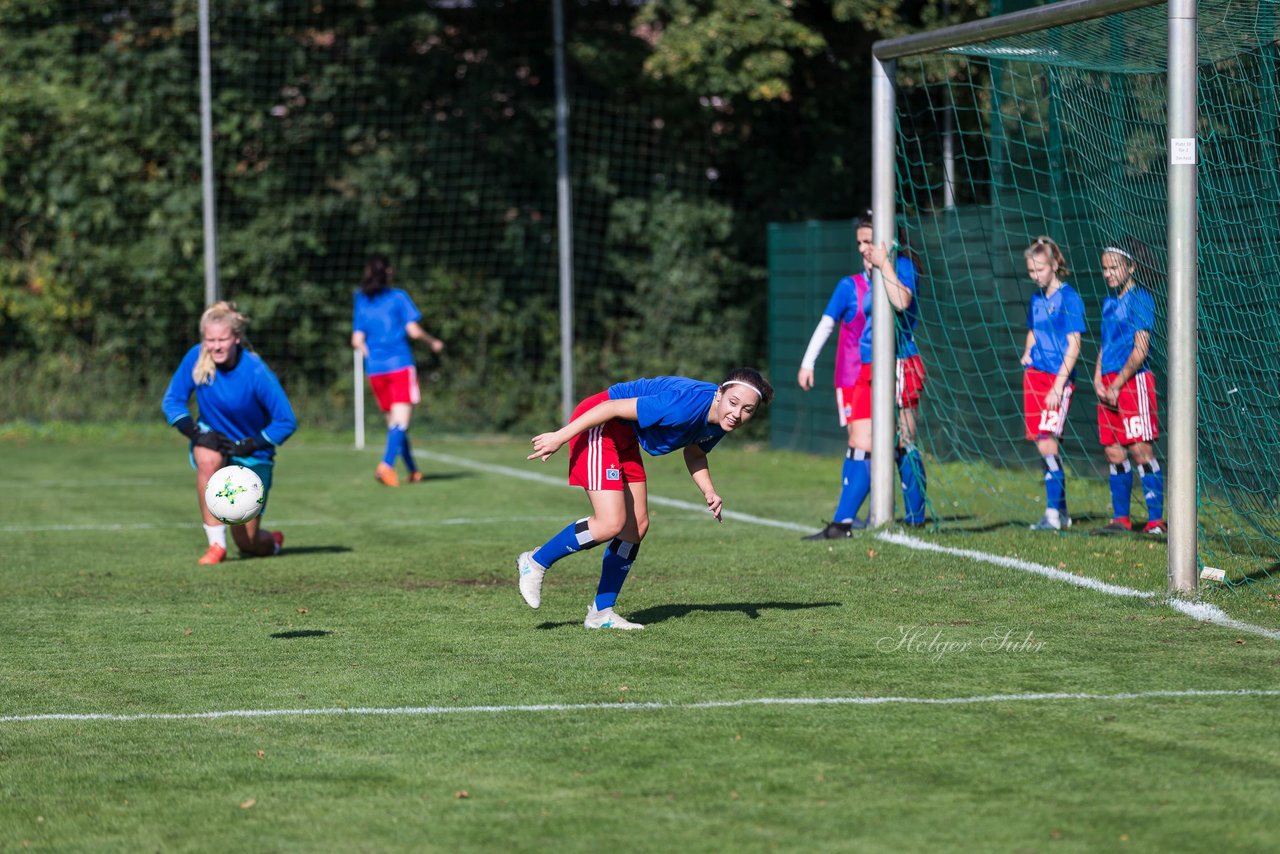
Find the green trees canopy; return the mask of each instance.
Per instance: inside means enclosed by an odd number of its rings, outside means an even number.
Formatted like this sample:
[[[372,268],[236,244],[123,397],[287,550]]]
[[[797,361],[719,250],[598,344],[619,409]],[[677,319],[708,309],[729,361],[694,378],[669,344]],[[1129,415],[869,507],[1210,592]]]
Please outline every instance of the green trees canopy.
[[[385,251],[448,350],[440,360],[423,357],[437,419],[461,426],[504,428],[553,418],[557,401],[556,177],[551,19],[546,0],[425,2],[345,0],[307,4],[236,0],[211,4],[220,287],[253,319],[252,338],[310,419],[344,419],[349,392],[349,301],[368,253]],[[584,391],[623,376],[667,372],[712,376],[737,363],[764,363],[764,226],[770,220],[853,215],[867,196],[867,75],[873,38],[937,16],[935,8],[852,0],[664,0],[652,3],[566,2],[579,384]],[[204,298],[196,3],[192,0],[140,3],[87,0],[14,0],[0,4],[0,314],[0,412],[5,417],[156,417],[158,393],[195,333]]]

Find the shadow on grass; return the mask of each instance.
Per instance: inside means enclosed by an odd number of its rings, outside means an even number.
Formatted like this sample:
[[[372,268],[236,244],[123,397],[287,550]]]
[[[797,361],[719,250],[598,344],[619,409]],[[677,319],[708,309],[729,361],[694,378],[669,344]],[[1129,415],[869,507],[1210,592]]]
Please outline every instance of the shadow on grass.
[[[969,516],[947,517],[940,520],[939,529],[935,532],[930,524],[919,528],[908,529],[908,533],[949,534],[967,534],[988,533],[997,531],[1028,530],[1034,519],[997,521],[975,524],[973,518]],[[1072,515],[1072,526],[1061,533],[1090,533],[1090,527],[1105,525],[1111,521],[1111,517],[1094,514]]]
[[[287,545],[278,555],[272,557],[276,560],[296,555],[331,554],[347,553],[353,551],[352,547],[335,545],[300,546],[296,547]]]
[[[647,626],[663,622],[672,619],[683,618],[694,612],[735,612],[743,614],[752,619],[758,619],[762,610],[781,610],[788,611],[828,607],[843,607],[843,602],[761,602],[757,603],[676,604],[657,606],[626,614],[627,618]],[[536,627],[544,630],[583,625],[580,621],[569,622],[545,622]]]
[[[289,631],[274,633],[270,635],[271,638],[282,639],[295,639],[328,636],[334,632],[327,630],[294,630]]]
[[[1262,568],[1245,573],[1238,578],[1230,579],[1230,587],[1235,588],[1248,585],[1254,585],[1274,583],[1280,580],[1280,563],[1276,563],[1267,568]]]
[[[432,473],[423,472],[423,477],[421,481],[416,482],[417,484],[476,477],[476,473],[470,472],[454,472]],[[414,483],[408,483],[407,486],[412,486],[417,485]]]

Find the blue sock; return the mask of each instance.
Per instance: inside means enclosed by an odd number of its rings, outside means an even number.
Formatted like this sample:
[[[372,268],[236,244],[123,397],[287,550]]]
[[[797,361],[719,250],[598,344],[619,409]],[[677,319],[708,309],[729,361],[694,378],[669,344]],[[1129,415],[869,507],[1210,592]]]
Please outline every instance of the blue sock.
[[[1139,465],[1139,472],[1148,509],[1148,518],[1150,522],[1163,519],[1164,480],[1162,471],[1157,460],[1153,458],[1150,463]]]
[[[1130,461],[1126,460],[1120,463],[1111,463],[1110,468],[1109,483],[1114,517],[1129,519],[1131,512],[1131,495],[1133,483],[1132,468]]]
[[[845,461],[843,465],[843,485],[833,521],[840,522],[849,522],[855,518],[870,490],[870,453],[861,449],[847,449]]]
[[[896,456],[897,463],[900,474],[904,503],[904,518],[907,523],[917,525],[926,522],[926,487],[927,481],[921,455],[915,447],[904,449],[898,449]]]
[[[557,561],[571,554],[592,548],[599,544],[590,534],[587,518],[583,518],[567,526],[534,552],[533,559],[544,568],[549,568]]]
[[[595,606],[598,611],[613,607],[622,586],[632,565],[638,554],[639,545],[614,538],[606,548],[602,561],[602,572],[595,599]]]
[[[1065,474],[1062,468],[1060,455],[1043,455],[1044,474],[1047,501],[1046,506],[1056,510],[1065,515],[1067,511],[1065,481]]]
[[[403,428],[396,426],[388,427],[385,450],[382,462],[390,466],[394,466],[397,457],[400,453],[405,432]]]
[[[407,430],[401,430],[402,438],[400,450],[401,455],[405,461],[407,467],[410,472],[417,471],[417,466],[412,454],[409,436]]]

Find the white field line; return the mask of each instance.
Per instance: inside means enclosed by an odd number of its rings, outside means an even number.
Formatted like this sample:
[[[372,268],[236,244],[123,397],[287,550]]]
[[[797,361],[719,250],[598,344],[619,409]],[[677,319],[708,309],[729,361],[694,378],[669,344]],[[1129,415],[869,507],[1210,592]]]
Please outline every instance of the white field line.
[[[973,550],[953,548],[921,540],[901,533],[881,532],[876,538],[897,545],[918,550],[951,555],[1033,574],[1114,596],[1146,599],[1164,604],[1196,620],[1280,641],[1280,632],[1233,619],[1216,606],[1206,603],[1189,602],[1173,597],[1111,584],[1087,577],[1077,576],[1049,566]]]
[[[136,714],[74,713],[0,716],[0,724],[98,721],[123,722],[208,720],[289,717],[352,716],[432,716],[620,710],[625,711],[666,710],[670,711],[709,710],[764,706],[876,706],[895,705],[950,706],[1005,703],[1061,702],[1066,701],[1113,702],[1159,699],[1176,699],[1280,697],[1280,690],[1256,689],[1231,689],[1227,690],[1165,690],[1108,694],[1055,692],[985,695],[935,698],[890,696],[807,698],[753,698],[734,700],[679,703],[653,702],[471,706],[369,707],[299,709],[230,710],[182,713],[140,713]]]
[[[1071,574],[1049,566],[979,551],[944,546],[899,533],[881,532],[876,538],[889,543],[918,550],[946,554],[1032,574],[1114,596],[1143,599],[1164,604],[1192,619],[1280,641],[1280,632],[1233,619],[1212,604],[1190,602],[1149,591],[1142,591]],[[553,486],[567,486],[566,479],[528,470],[478,462],[474,460],[436,452],[419,450],[417,456],[486,473],[526,480]],[[0,533],[28,533],[46,531],[100,531],[193,528],[195,524],[169,525],[138,524],[19,526],[0,526]],[[800,532],[810,531],[808,526],[726,510],[723,518]],[[650,494],[649,503],[698,513],[707,511],[704,505]],[[329,520],[276,520],[277,525],[308,526],[330,524]],[[434,524],[487,524],[493,520],[482,518],[446,519]],[[415,526],[429,524],[421,520],[383,521],[378,524],[394,526]],[[511,518],[520,521],[555,521],[562,517],[531,516]]]
[[[876,538],[899,546],[955,556],[1032,574],[1114,596],[1143,599],[1162,603],[1196,620],[1280,641],[1280,632],[1233,619],[1214,605],[1203,603],[1192,603],[1148,591],[1142,591],[1071,574],[1049,566],[978,551],[943,546],[899,533],[881,532]],[[508,477],[514,477],[557,486],[567,486],[566,479],[509,467],[482,463],[460,457],[430,452],[420,454],[441,462]],[[802,525],[726,510],[723,517],[754,524],[805,532],[812,529]],[[650,495],[649,503],[702,512],[706,508],[694,503]]]
[[[162,524],[148,523],[101,523],[34,525],[0,525],[0,533],[20,533],[106,531],[200,529],[200,522]],[[438,520],[416,519],[381,519],[376,522],[376,527],[420,527],[470,525],[492,525],[494,521],[492,516],[478,517],[457,517]],[[335,523],[331,519],[316,520],[280,519],[272,517],[269,523],[285,527],[331,526]],[[563,521],[564,515],[503,516],[503,520],[542,522]]]

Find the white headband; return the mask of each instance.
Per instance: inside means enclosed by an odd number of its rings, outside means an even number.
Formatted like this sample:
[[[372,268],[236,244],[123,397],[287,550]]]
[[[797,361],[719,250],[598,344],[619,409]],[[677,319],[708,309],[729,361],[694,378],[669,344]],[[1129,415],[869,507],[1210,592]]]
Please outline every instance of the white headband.
[[[1102,254],[1117,254],[1126,258],[1132,262],[1136,263],[1134,256],[1127,251],[1118,247],[1112,246],[1107,246],[1102,250]]]
[[[737,384],[742,385],[756,392],[760,400],[763,400],[763,395],[761,391],[753,385],[747,382],[739,380],[728,380],[721,385],[721,390],[726,386]]]

